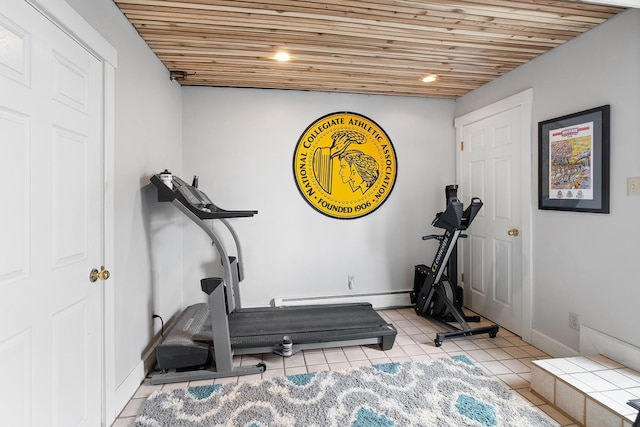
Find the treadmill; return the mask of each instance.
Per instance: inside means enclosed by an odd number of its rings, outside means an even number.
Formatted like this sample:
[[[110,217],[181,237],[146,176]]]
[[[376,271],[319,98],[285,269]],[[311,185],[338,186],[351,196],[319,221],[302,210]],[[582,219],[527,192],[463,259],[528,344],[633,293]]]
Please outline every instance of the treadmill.
[[[225,210],[218,207],[197,186],[197,177],[189,184],[165,170],[162,174],[153,175],[150,180],[158,188],[158,202],[170,202],[203,230],[211,239],[223,265],[223,277],[208,277],[201,280],[201,290],[207,294],[207,302],[191,305],[184,310],[164,335],[162,341],[156,348],[157,371],[151,375],[151,384],[160,384],[253,374],[264,372],[267,365],[233,366],[233,355],[268,353],[290,356],[301,350],[359,345],[378,345],[385,351],[392,348],[397,334],[395,327],[387,322],[367,303],[272,307],[242,308],[239,285],[244,278],[241,246],[238,236],[228,220],[232,218],[247,218],[258,214],[256,210]],[[222,223],[230,234],[235,246],[235,256],[230,256],[213,226],[214,220]]]

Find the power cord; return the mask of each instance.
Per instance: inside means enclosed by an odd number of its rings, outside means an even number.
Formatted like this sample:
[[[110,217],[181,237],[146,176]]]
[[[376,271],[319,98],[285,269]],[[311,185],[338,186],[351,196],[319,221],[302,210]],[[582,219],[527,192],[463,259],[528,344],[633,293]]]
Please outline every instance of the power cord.
[[[161,322],[161,336],[164,337],[164,322],[161,316],[157,315],[158,314],[153,314],[152,317],[152,319],[159,318]]]

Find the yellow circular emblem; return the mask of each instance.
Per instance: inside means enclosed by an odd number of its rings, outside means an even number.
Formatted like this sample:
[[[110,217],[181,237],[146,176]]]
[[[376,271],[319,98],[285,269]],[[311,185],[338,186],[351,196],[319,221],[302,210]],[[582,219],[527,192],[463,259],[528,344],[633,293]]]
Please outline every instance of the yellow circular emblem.
[[[342,219],[353,219],[369,214],[381,206],[389,196],[395,183],[397,172],[397,162],[394,148],[387,134],[374,121],[356,113],[345,112],[326,115],[312,123],[303,133],[297,143],[293,160],[293,169],[297,186],[301,194],[312,207],[325,215]]]

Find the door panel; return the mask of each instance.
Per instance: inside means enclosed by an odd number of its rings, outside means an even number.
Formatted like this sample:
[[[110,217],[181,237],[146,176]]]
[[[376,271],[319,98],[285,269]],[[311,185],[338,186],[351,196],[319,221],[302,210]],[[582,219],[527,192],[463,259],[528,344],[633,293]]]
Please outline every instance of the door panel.
[[[486,240],[483,236],[475,235],[470,235],[468,239],[468,255],[470,274],[465,271],[465,278],[471,278],[465,280],[465,286],[468,282],[472,294],[486,297],[487,289],[487,276],[485,272],[485,266],[487,265],[485,251],[486,253]],[[469,292],[464,293],[468,294]]]
[[[29,140],[29,118],[19,112],[0,107],[0,141],[12,141],[11,145],[5,142],[1,144],[0,168],[5,176],[12,177],[12,185],[6,186],[3,190],[5,198],[13,201],[12,209],[3,209],[0,225],[0,233],[3,237],[0,241],[0,289],[26,277],[28,273],[28,255],[30,251],[30,246],[28,213],[30,209],[29,164],[30,147]]]
[[[53,147],[50,183],[52,192],[52,205],[53,239],[52,243],[54,268],[79,262],[87,257],[88,225],[89,220],[88,215],[90,199],[87,193],[87,183],[90,178],[87,171],[89,142],[87,137],[68,130],[55,127],[53,131]]]
[[[493,280],[494,290],[493,301],[497,304],[501,304],[505,307],[511,307],[513,304],[512,295],[513,283],[511,271],[511,267],[513,263],[513,252],[511,242],[507,242],[495,239],[493,243],[494,247],[494,261],[496,266],[495,270],[495,276]]]
[[[87,358],[91,356],[89,345],[87,326],[90,320],[88,314],[89,307],[86,300],[83,300],[53,315],[52,322],[53,349],[52,353],[53,387],[56,391],[53,395],[53,419],[57,421],[59,426],[81,426],[87,418],[87,396],[90,396],[91,381],[93,380],[91,372],[87,372],[87,367],[91,365],[86,363]]]
[[[12,385],[10,392],[1,392],[3,401],[0,405],[3,409],[2,421],[8,426],[30,426],[32,408],[31,404],[32,386],[31,374],[32,354],[32,342],[30,330],[25,329],[6,339],[0,345],[0,363],[4,366],[12,367],[3,373],[3,383],[6,390],[8,384]]]

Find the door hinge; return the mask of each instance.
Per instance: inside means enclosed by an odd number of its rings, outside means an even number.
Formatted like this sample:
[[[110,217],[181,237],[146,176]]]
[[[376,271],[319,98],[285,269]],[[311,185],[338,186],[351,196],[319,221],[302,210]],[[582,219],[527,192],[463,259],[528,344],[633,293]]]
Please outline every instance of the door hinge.
[[[461,276],[461,282],[464,283],[464,273],[462,273]]]
[[[460,150],[463,151],[464,151],[464,141],[461,141],[460,144]]]

